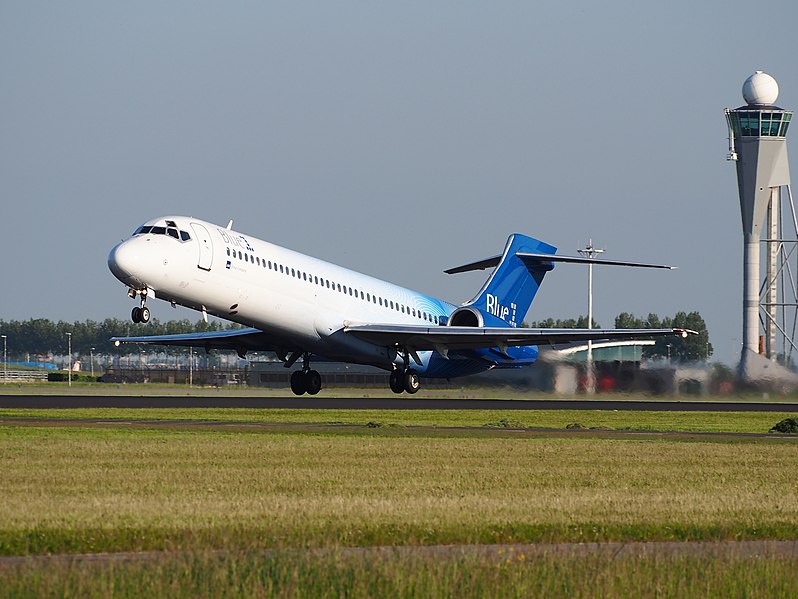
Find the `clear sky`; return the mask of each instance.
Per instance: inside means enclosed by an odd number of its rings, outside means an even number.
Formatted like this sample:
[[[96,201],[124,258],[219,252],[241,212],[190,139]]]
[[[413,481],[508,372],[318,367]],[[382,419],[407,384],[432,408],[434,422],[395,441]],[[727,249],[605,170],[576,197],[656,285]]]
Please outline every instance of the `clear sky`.
[[[128,318],[132,303],[105,265],[109,249],[143,222],[163,214],[187,214],[224,224],[232,217],[238,230],[455,302],[471,299],[485,273],[445,276],[445,268],[499,253],[509,232],[535,235],[571,255],[592,237],[608,258],[670,263],[681,267],[675,272],[604,269],[595,272],[595,318],[608,328],[621,310],[640,314],[698,310],[706,319],[718,359],[734,362],[741,340],[742,237],[734,166],[725,161],[727,143],[723,108],[742,105],[741,84],[757,68],[772,74],[780,83],[779,107],[798,109],[798,69],[795,61],[798,6],[795,0],[751,1],[391,2],[197,2],[51,2],[1,0],[0,19],[0,319],[50,318],[68,320]],[[549,275],[526,319],[570,317],[586,313],[586,267],[561,265]],[[150,301],[154,318],[198,316]]]

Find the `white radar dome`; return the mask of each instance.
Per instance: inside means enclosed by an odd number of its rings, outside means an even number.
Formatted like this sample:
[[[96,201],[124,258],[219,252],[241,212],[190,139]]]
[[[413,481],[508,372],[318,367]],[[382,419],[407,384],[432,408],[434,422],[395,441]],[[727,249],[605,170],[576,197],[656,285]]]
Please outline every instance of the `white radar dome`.
[[[745,80],[742,90],[743,96],[747,104],[770,105],[774,104],[778,96],[779,90],[778,84],[772,76],[762,71],[757,71]]]

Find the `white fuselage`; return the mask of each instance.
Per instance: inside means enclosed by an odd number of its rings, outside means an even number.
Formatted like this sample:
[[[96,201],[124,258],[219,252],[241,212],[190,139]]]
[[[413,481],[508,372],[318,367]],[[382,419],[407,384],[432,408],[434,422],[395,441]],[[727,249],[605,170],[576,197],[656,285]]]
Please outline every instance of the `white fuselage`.
[[[298,346],[329,359],[368,364],[388,368],[399,359],[391,348],[381,347],[342,333],[345,324],[382,323],[434,326],[446,320],[456,306],[417,292],[197,219],[173,215],[148,222],[131,237],[117,245],[109,256],[109,267],[118,279],[134,290],[146,290],[158,298],[260,329],[288,348]]]

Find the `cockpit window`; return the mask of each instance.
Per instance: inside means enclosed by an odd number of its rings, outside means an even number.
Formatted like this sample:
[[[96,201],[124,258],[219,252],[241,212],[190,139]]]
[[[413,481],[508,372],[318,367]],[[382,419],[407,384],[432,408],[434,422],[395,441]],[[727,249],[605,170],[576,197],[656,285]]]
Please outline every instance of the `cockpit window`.
[[[169,227],[176,228],[177,226],[174,221],[170,220],[167,220],[166,222],[166,226]]]
[[[180,241],[185,242],[191,240],[191,236],[188,232],[176,229],[174,221],[166,221],[169,227],[157,226],[141,226],[135,231],[133,235],[151,234],[154,235],[168,235]]]

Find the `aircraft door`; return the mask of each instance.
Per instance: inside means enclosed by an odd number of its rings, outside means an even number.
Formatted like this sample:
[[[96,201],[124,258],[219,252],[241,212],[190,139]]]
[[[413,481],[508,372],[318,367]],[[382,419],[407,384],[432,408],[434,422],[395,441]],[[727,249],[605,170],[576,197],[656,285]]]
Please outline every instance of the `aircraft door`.
[[[198,223],[190,223],[199,245],[198,268],[207,271],[211,270],[213,255],[213,248],[210,235],[206,227]]]

